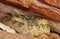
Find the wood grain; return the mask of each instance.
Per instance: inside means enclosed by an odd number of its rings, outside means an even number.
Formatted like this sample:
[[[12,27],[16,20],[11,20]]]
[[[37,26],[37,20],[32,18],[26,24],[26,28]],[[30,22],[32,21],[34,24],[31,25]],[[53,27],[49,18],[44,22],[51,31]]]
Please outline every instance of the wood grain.
[[[57,22],[60,22],[60,9],[58,9],[52,6],[47,5],[38,1],[38,2],[36,2],[37,0],[34,0],[34,2],[31,5],[28,5],[30,9],[30,8],[35,11],[34,12],[38,12],[37,14],[42,14],[46,18],[50,19],[50,20],[57,21]],[[1,1],[3,2],[10,5],[13,4],[12,6],[16,5],[16,8],[18,6],[20,7],[20,6],[23,6],[24,7],[22,3],[23,1],[20,1],[20,2],[16,0],[5,0],[6,1],[0,0],[1,3]],[[20,2],[22,2],[20,3]],[[26,7],[27,8],[27,7]],[[27,10],[28,10],[28,9]]]

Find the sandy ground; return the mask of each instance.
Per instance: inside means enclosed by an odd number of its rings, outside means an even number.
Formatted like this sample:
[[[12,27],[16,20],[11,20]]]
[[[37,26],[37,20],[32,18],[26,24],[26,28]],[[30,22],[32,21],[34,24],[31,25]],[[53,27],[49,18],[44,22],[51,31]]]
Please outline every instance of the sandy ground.
[[[41,35],[37,37],[33,37],[32,35],[28,35],[18,34],[14,34],[3,31],[0,31],[0,39],[60,39],[60,36],[58,34],[52,33],[48,36],[49,35],[41,34]]]

